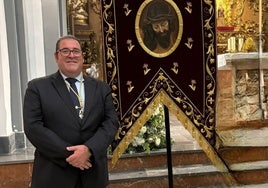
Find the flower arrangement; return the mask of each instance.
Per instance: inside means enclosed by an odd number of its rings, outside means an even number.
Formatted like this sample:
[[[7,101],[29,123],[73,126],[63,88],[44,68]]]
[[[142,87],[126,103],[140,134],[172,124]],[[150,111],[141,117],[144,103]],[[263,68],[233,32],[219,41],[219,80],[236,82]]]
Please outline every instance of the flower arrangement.
[[[127,154],[139,153],[144,152],[149,152],[158,150],[164,148],[166,148],[166,136],[165,131],[164,114],[164,110],[162,105],[160,105],[155,112],[151,117],[145,124],[141,129],[138,134],[137,134],[129,145],[125,152]]]

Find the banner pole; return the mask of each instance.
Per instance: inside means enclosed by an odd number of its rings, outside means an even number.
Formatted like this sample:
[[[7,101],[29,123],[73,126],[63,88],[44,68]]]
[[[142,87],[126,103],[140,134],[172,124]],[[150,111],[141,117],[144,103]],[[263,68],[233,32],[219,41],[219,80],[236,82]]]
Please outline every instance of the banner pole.
[[[167,157],[167,162],[168,172],[168,176],[169,188],[173,188],[173,178],[172,165],[172,161],[171,144],[170,128],[169,113],[167,106],[164,105],[165,122],[166,136],[166,141]]]

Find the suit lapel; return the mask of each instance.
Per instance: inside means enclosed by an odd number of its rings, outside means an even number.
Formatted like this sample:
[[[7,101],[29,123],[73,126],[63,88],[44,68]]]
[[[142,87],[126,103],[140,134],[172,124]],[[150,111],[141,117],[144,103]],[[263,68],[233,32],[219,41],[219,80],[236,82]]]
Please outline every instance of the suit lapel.
[[[85,77],[84,80],[85,96],[85,102],[84,113],[84,117],[82,122],[85,122],[89,115],[90,109],[92,108],[95,92],[95,85],[93,81],[89,77]]]
[[[68,90],[66,86],[65,82],[62,77],[60,73],[58,72],[53,75],[54,80],[53,78],[52,83],[55,89],[58,93],[59,95],[62,99],[64,103],[65,103],[67,107],[71,112],[71,113],[76,120],[80,122],[81,121],[77,114],[77,113],[73,105],[73,103]]]

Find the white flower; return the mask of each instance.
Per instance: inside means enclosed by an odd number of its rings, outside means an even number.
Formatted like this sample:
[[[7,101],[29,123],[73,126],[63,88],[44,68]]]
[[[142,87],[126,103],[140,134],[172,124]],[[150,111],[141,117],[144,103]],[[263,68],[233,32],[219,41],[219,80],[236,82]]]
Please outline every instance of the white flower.
[[[131,143],[133,147],[137,147],[137,143],[135,142],[135,138]]]
[[[157,137],[156,136],[155,142],[156,146],[159,146],[161,142],[161,139]]]
[[[145,126],[143,126],[140,131],[143,135],[147,130],[147,127]]]
[[[141,127],[140,131],[138,133],[133,139],[130,145],[129,146],[128,151],[130,154],[133,153],[148,151],[155,150],[159,149],[159,147],[163,148],[166,146],[161,146],[162,139],[166,138],[165,137],[165,129],[163,107],[164,106],[160,105],[158,107],[151,118],[152,121],[148,121],[145,125]]]
[[[153,138],[151,137],[149,137],[148,140],[149,143],[152,143],[153,142]]]
[[[137,137],[136,141],[138,145],[143,145],[141,144],[145,143],[145,139],[143,138],[139,138]]]
[[[141,145],[146,142],[145,141],[143,138],[135,137],[134,138],[132,142],[132,145],[135,147],[139,145]]]

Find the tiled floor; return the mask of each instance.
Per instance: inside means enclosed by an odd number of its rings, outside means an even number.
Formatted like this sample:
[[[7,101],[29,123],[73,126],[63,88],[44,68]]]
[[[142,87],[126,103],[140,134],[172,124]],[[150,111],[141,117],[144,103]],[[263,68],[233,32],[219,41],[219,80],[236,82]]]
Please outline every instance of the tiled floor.
[[[195,140],[191,135],[184,127],[181,122],[177,119],[175,115],[171,114],[170,115],[170,127],[171,137],[175,142],[176,143],[172,146],[172,150],[197,150],[201,149],[197,142]]]

